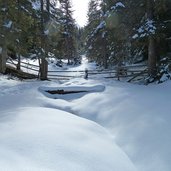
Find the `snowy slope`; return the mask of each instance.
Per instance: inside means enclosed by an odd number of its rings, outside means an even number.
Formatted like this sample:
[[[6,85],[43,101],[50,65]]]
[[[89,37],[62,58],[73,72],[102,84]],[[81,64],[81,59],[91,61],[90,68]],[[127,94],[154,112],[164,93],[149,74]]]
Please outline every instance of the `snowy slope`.
[[[68,170],[68,166],[74,170],[103,170],[107,171],[114,170],[120,171],[133,170],[135,166],[138,171],[171,171],[171,150],[170,146],[171,142],[171,111],[171,95],[170,90],[171,86],[171,82],[169,81],[159,85],[152,84],[147,86],[123,83],[112,80],[99,79],[94,80],[92,79],[86,80],[79,78],[61,83],[57,81],[46,82],[34,81],[23,82],[12,80],[8,80],[1,76],[0,79],[0,128],[1,133],[5,138],[1,137],[2,143],[0,146],[0,156],[4,156],[5,153],[11,155],[8,151],[16,151],[15,155],[11,157],[2,158],[3,166],[8,168],[7,170],[11,171],[7,165],[8,161],[12,162],[16,155],[23,155],[24,158],[28,158],[29,163],[28,167],[32,166],[35,170],[42,169],[60,170],[64,169]],[[75,90],[92,90],[95,92],[65,95],[47,95],[42,91],[58,89]],[[67,158],[68,154],[63,156],[63,161],[60,154],[54,154],[55,147],[54,143],[60,145],[63,150],[62,154],[71,149],[74,149],[70,154],[75,157]],[[85,58],[82,65],[68,70],[82,70],[95,67],[94,65],[89,66]],[[13,133],[15,136],[15,141],[19,141],[23,146],[21,152],[16,143],[13,147],[11,142],[14,140]],[[31,143],[31,148],[35,149],[34,154],[29,154],[27,140]],[[56,158],[60,160],[64,163],[70,163],[70,165],[55,164]],[[23,136],[27,132],[30,125],[34,128],[30,130],[28,138]],[[41,159],[35,159],[37,153],[43,154]],[[68,137],[62,134],[63,130],[72,135]],[[35,140],[40,143],[34,144],[34,139],[38,136],[39,138]],[[49,160],[50,156],[55,156],[54,160]],[[62,146],[71,141],[71,145]],[[16,126],[23,128],[23,133]],[[78,117],[78,116],[88,119],[87,121]],[[41,134],[37,132],[33,133],[37,128]],[[79,149],[78,156],[74,155]],[[52,124],[52,117],[54,122],[59,124]],[[51,131],[47,132],[48,129],[58,131]],[[86,135],[83,139],[81,135]],[[46,149],[43,144],[47,144]],[[25,164],[25,159],[21,162]],[[88,120],[95,121],[90,123]],[[54,150],[47,151],[49,148]],[[47,123],[41,120],[47,120]],[[88,143],[86,147],[84,142]],[[40,165],[41,162],[46,165]],[[21,169],[18,164],[18,170]],[[22,126],[21,122],[25,123]],[[45,152],[47,157],[44,157]]]
[[[130,158],[139,170],[144,171],[149,171],[153,170],[158,171],[171,171],[171,164],[171,150],[170,146],[171,142],[171,127],[170,123],[171,119],[171,93],[170,95],[171,82],[167,82],[160,85],[153,85],[147,86],[127,84],[113,81],[109,83],[103,82],[106,87],[105,91],[101,94],[88,95],[76,100],[69,104],[70,110],[82,117],[90,119],[98,123],[109,130],[113,136],[115,140],[126,153]],[[90,84],[92,84],[92,80],[90,80]],[[60,102],[60,107],[62,106]]]
[[[95,170],[102,171],[106,170],[111,171],[115,170],[120,171],[132,171],[136,170],[133,164],[127,156],[115,143],[111,135],[108,131],[99,125],[93,122],[63,111],[55,109],[55,100],[47,98],[38,90],[41,85],[45,86],[54,87],[54,85],[60,85],[56,82],[45,82],[33,81],[23,82],[12,80],[8,80],[4,77],[0,76],[0,135],[0,170],[5,171],[58,171],[56,170],[65,171],[71,170],[72,171],[80,170],[78,171],[93,171]]]
[[[101,79],[95,80],[73,79],[63,85],[72,86],[85,85],[87,86],[99,84],[103,84],[105,87],[105,91],[101,93],[88,94],[79,98],[73,98],[69,103],[67,98],[57,99],[54,105],[55,106],[60,109],[66,110],[85,118],[92,120],[98,123],[109,130],[113,136],[114,139],[140,171],[149,171],[153,170],[158,171],[171,171],[171,150],[170,146],[171,142],[171,128],[170,124],[171,118],[171,96],[170,92],[171,82],[169,81],[159,85],[152,84],[147,86],[141,85],[136,85]],[[82,70],[89,65],[84,60],[84,64],[78,68]]]
[[[115,145],[105,129],[94,123],[89,121],[59,110],[44,108],[22,108],[3,113],[1,113],[0,132],[0,170],[19,171],[31,170],[32,171],[50,171],[54,170],[66,171],[70,170],[73,171],[77,170],[84,171],[93,171],[95,170],[102,171],[106,170],[113,171],[114,169],[122,171],[133,171],[134,169],[127,156],[123,153],[119,147]]]

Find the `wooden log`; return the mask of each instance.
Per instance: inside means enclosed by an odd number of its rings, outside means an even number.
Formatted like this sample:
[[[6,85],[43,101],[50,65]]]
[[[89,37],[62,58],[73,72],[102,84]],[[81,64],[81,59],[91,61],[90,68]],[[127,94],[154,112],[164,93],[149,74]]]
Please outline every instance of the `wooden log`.
[[[49,91],[45,91],[51,94],[67,94],[80,93],[89,92],[87,91],[83,91],[85,90],[79,91],[71,91],[57,90],[47,90]]]
[[[144,74],[145,73],[147,73],[147,70],[145,70],[135,75],[130,79],[126,82],[130,82],[137,77]]]
[[[26,73],[20,70],[15,70],[17,69],[11,66],[7,65],[6,73],[9,74],[10,74],[19,78],[26,79],[33,79],[38,77],[38,76],[34,74]]]

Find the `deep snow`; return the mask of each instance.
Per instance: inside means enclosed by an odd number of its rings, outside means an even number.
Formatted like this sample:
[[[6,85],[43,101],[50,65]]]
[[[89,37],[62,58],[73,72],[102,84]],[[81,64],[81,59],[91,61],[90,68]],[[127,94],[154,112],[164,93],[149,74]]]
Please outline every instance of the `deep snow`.
[[[102,171],[106,170],[111,171],[114,169],[124,171],[130,171],[135,170],[128,158],[118,146],[114,144],[108,132],[100,126],[94,123],[62,111],[54,109],[36,107],[20,108],[13,111],[3,112],[1,113],[0,132],[1,133],[0,140],[0,170],[19,171],[57,171],[55,170],[66,171],[70,170],[73,171],[77,170],[84,171],[92,171],[97,170]]]
[[[0,76],[0,136],[0,170],[15,171],[15,169],[20,171],[32,169],[33,170],[50,170],[54,171],[59,170],[84,170],[89,171],[93,170],[104,171],[124,171],[128,170],[132,171],[136,168],[137,171],[171,171],[171,150],[170,146],[171,142],[171,127],[170,123],[171,119],[170,113],[171,109],[171,96],[170,92],[171,82],[169,81],[159,85],[152,84],[148,86],[124,83],[112,80],[99,79],[85,80],[81,78],[73,79],[62,83],[57,81],[46,82],[34,81],[26,81],[8,80],[5,76]],[[44,95],[41,90],[52,90],[60,87],[64,88],[69,87],[76,90],[76,87],[94,90],[94,92],[77,95],[64,96],[55,98]],[[78,67],[81,70],[89,67],[88,63],[84,61],[83,65]],[[102,91],[97,91],[99,87],[104,87]]]
[[[66,171],[70,170],[73,171],[93,171],[95,170],[102,171],[106,170],[111,171],[114,169],[121,171],[136,171],[135,167],[125,153],[115,143],[110,133],[104,128],[94,122],[79,117],[61,110],[58,110],[55,100],[44,96],[39,89],[41,86],[45,87],[49,86],[49,89],[53,89],[54,85],[61,85],[57,82],[24,81],[22,82],[15,80],[8,80],[5,76],[0,76],[0,91],[1,89],[0,99],[0,170],[7,171],[40,171],[57,171],[55,170]],[[84,89],[98,92],[104,90],[104,86],[90,86],[88,87],[83,87]],[[66,108],[63,110],[67,110],[67,106]]]

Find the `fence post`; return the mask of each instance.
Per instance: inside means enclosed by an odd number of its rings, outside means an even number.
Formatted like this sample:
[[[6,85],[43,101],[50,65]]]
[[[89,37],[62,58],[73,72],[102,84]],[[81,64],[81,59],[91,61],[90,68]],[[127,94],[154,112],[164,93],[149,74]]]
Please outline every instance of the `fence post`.
[[[116,73],[118,81],[120,81],[120,67],[118,65],[117,69],[117,73]]]
[[[88,79],[88,69],[86,67],[85,72],[84,79]]]
[[[41,59],[40,68],[40,79],[43,80],[47,80],[48,78],[47,79],[48,69],[48,63],[45,58],[43,58]]]
[[[7,49],[5,46],[1,48],[0,46],[0,73],[3,73],[4,74],[6,70],[6,66],[7,54]]]

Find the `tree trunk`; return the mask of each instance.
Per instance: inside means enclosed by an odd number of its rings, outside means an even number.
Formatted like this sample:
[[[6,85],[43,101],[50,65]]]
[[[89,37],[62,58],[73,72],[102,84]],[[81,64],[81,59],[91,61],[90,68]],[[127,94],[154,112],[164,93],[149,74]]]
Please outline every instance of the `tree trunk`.
[[[49,20],[50,8],[50,0],[46,0],[46,9],[48,13],[48,18]]]
[[[42,32],[41,37],[41,48],[43,49],[41,58],[40,69],[40,79],[43,80],[47,80],[48,64],[45,58],[46,58],[45,55],[45,51],[44,53],[45,47],[45,41],[44,26],[44,4],[43,0],[40,0],[41,4],[41,34]]]
[[[48,64],[48,63],[45,58],[42,58],[41,60],[40,69],[41,67],[40,78],[42,80],[47,80]]]
[[[4,74],[6,70],[6,66],[7,52],[7,48],[4,46],[2,49],[2,51],[0,55],[0,73],[3,73]]]
[[[21,58],[20,54],[17,55],[18,57],[17,70],[20,70],[21,68]]]
[[[156,45],[155,40],[156,39],[152,36],[149,37],[148,53],[148,69],[149,75],[154,76],[156,75],[157,70],[156,65],[157,61],[157,57],[155,45]]]
[[[148,72],[150,76],[154,76],[156,75],[157,67],[156,69],[157,59],[156,47],[155,39],[155,35],[149,35],[148,42]],[[147,19],[151,21],[155,20],[154,19],[154,1],[152,0],[147,0]]]
[[[17,45],[18,53],[17,51],[18,55],[17,54],[18,61],[17,66],[17,70],[20,70],[21,68],[21,61],[20,50],[20,46],[18,41]],[[18,7],[17,14],[17,22],[19,22],[20,18],[21,13],[20,15],[21,10],[20,5],[20,0],[17,0],[17,5],[18,5],[17,9]],[[20,39],[20,36],[18,36],[18,39]]]
[[[103,52],[103,65],[106,70],[108,67],[108,59],[107,52],[106,47],[107,49],[106,44],[107,46],[106,40],[104,40],[103,50],[102,54]]]

